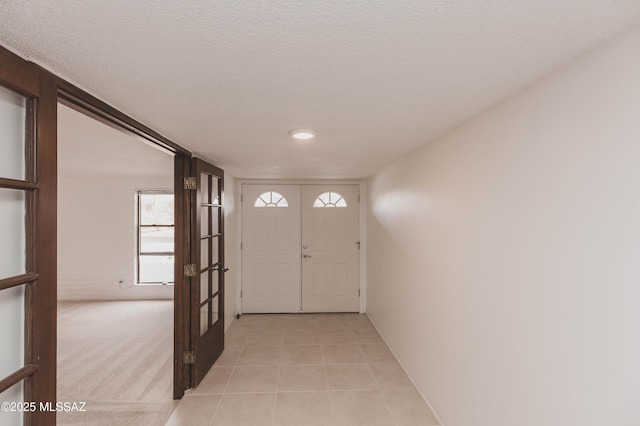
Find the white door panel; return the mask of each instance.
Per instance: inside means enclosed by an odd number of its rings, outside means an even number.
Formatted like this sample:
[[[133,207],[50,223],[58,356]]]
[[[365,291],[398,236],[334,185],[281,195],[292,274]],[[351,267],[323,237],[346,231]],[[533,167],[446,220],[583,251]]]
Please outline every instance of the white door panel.
[[[302,312],[357,312],[359,308],[359,283],[358,268],[359,264],[358,191],[358,185],[302,185]],[[322,197],[327,193],[333,195]]]
[[[243,185],[242,213],[243,217],[242,254],[242,312],[249,313],[300,312],[300,192],[299,185]],[[282,195],[285,200],[281,200],[275,193]]]

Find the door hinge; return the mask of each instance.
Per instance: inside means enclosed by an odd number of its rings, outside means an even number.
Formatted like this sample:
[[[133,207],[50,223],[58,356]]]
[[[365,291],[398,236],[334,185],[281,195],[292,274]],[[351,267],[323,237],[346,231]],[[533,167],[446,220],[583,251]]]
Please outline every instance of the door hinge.
[[[358,289],[358,297],[362,296],[361,295],[361,291],[362,290]]]
[[[241,292],[240,296],[242,299],[243,295],[243,290],[241,290],[240,294]]]
[[[195,277],[197,274],[196,265],[194,264],[185,264],[184,267],[184,276],[187,277]]]
[[[243,242],[241,242],[240,245],[240,249],[243,250]]]
[[[357,241],[356,244],[358,247],[359,250],[361,247],[361,242],[359,241]]]
[[[194,351],[184,351],[183,354],[183,364],[195,364],[196,362],[196,352]]]
[[[189,190],[195,190],[197,187],[196,177],[185,177],[184,180],[184,189]]]
[[[243,194],[240,195],[241,200],[239,201],[243,202]]]
[[[360,203],[360,194],[358,194],[358,203]]]

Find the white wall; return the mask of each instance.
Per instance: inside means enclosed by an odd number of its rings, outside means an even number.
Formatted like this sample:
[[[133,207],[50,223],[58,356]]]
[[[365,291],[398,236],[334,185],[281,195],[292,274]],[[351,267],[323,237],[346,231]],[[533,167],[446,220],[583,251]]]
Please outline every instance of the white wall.
[[[236,203],[235,194],[236,188],[235,179],[230,175],[225,173],[223,208],[225,221],[224,225],[225,235],[225,257],[224,264],[229,270],[225,276],[225,327],[228,328],[237,312],[236,306],[237,270],[236,272],[237,257],[236,253],[237,247],[237,212],[235,208]]]
[[[173,189],[173,177],[147,177],[133,176],[113,178],[60,177],[59,181],[58,292],[58,300],[86,300],[173,299],[173,286],[133,286],[135,262],[135,190],[140,189]],[[236,313],[236,269],[237,227],[235,205],[235,178],[225,173],[225,264],[229,269],[225,277],[226,292],[225,303],[225,324],[229,325]],[[124,290],[117,284],[120,279],[124,279]]]
[[[446,426],[545,426],[640,425],[640,144],[640,29],[636,29],[501,105],[376,174],[368,182],[368,313]]]
[[[133,286],[135,269],[135,242],[136,236],[135,219],[136,189],[173,189],[173,176],[163,177],[150,177],[132,176],[130,177],[59,177],[58,191],[58,300],[67,300],[173,299],[174,286]],[[124,282],[122,289],[118,282],[121,278]]]

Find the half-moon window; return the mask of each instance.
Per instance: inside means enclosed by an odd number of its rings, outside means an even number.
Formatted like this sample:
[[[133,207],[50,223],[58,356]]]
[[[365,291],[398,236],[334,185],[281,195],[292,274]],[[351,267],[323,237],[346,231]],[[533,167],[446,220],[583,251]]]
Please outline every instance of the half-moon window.
[[[334,192],[325,192],[317,197],[313,205],[314,208],[343,208],[347,207],[347,203],[341,194]]]
[[[288,203],[285,197],[281,194],[277,192],[273,191],[268,191],[263,193],[256,199],[254,203],[254,207],[288,207]]]

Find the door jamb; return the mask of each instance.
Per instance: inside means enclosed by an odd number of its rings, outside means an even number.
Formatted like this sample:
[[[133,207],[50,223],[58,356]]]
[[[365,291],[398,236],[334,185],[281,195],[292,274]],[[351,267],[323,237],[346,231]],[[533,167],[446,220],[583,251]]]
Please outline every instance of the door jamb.
[[[38,126],[38,137],[46,149],[43,153],[48,158],[56,158],[57,148],[57,103],[60,102],[73,108],[81,108],[82,112],[109,126],[122,130],[149,144],[175,154],[175,188],[177,193],[183,186],[183,175],[189,175],[192,153],[188,150],[94,96],[37,64],[5,48],[0,46],[0,54],[11,66],[6,69],[0,69],[26,85],[33,92],[40,92],[40,111],[42,122]],[[37,333],[42,353],[46,355],[41,361],[41,370],[36,389],[31,390],[46,399],[55,400],[56,390],[56,370],[57,356],[55,352],[57,331],[57,289],[55,260],[42,276],[42,280],[47,280],[47,284],[38,293],[38,310],[50,321],[45,321],[45,326]],[[174,399],[180,399],[189,385],[188,365],[183,365],[182,353],[190,348],[189,340],[174,338]],[[190,327],[188,310],[183,316],[184,305],[189,306],[189,286],[184,283],[183,273],[176,273],[176,281],[174,287],[174,331],[178,331],[178,323],[183,327]],[[47,167],[39,172],[47,179],[42,186],[48,195],[41,209],[46,208],[50,211],[57,211],[56,204],[57,178],[57,161],[41,162]],[[54,259],[57,227],[55,223],[56,214],[50,214],[38,225],[49,230],[42,234],[42,242],[37,249],[39,257]],[[186,260],[190,260],[191,252],[183,250],[176,250],[176,270],[181,269]],[[42,414],[42,424],[52,424],[55,420],[55,411]],[[181,241],[187,241],[190,234],[187,230]],[[184,196],[181,204],[190,202]],[[36,419],[27,417],[27,421],[33,423]],[[188,339],[191,333],[182,333]],[[14,68],[20,69],[20,73],[16,74]],[[180,390],[175,385],[176,383],[181,383]],[[179,252],[184,259],[180,263]],[[188,161],[190,167],[184,167]]]
[[[347,179],[337,180],[326,179],[318,180],[283,180],[238,179],[235,183],[235,194],[239,194],[235,198],[235,210],[237,211],[236,234],[239,238],[240,244],[236,244],[236,311],[240,316],[242,313],[242,302],[241,298],[242,284],[242,253],[241,244],[243,240],[242,231],[242,187],[247,184],[266,185],[359,185],[359,232],[360,238],[359,271],[359,288],[360,292],[359,307],[359,314],[366,314],[366,249],[367,245],[366,240],[366,210],[367,212],[366,180],[345,180]]]
[[[182,275],[182,265],[190,262],[190,247],[188,243],[190,236],[190,230],[189,214],[185,215],[184,207],[188,207],[189,197],[184,190],[184,177],[190,176],[191,152],[102,101],[70,83],[48,72],[53,78],[57,94],[56,101],[81,112],[111,127],[129,134],[135,138],[163,151],[174,154],[174,187],[176,204],[175,215],[175,223],[176,241],[182,242],[182,248],[176,245],[175,255],[174,310],[173,332],[174,336],[173,343],[174,360],[173,365],[173,399],[181,399],[190,383],[189,365],[183,363],[183,352],[190,349],[189,286],[189,281]]]

